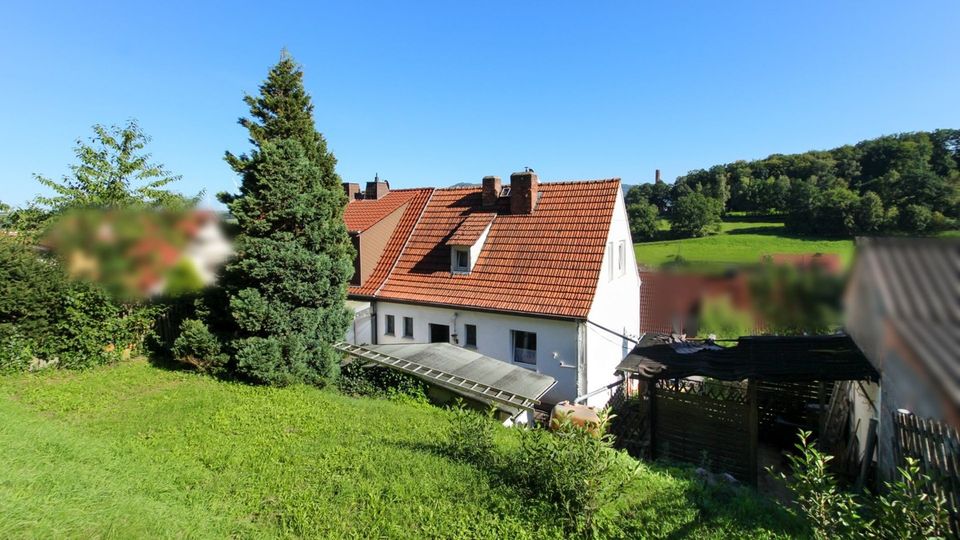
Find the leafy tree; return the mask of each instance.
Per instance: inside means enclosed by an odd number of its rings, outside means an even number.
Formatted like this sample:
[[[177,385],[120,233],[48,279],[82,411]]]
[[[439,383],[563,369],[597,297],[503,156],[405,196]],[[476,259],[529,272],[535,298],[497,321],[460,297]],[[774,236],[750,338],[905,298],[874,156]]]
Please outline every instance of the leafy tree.
[[[719,200],[711,198],[697,192],[692,192],[677,199],[670,215],[671,230],[681,236],[693,237],[702,236],[710,232],[714,232],[718,230],[721,218],[722,204]]]
[[[884,223],[884,211],[881,199],[875,192],[868,191],[860,198],[857,209],[856,222],[859,231],[867,233],[871,233],[880,230]]]
[[[644,202],[640,202],[629,205],[627,209],[629,222],[632,236],[634,241],[643,240],[649,240],[655,238],[657,233],[659,216],[655,205]]]
[[[135,120],[130,120],[126,125],[108,127],[98,124],[93,126],[94,135],[85,140],[78,139],[74,151],[78,162],[69,166],[71,172],[59,181],[40,175],[35,175],[36,181],[55,192],[52,196],[37,196],[22,216],[21,222],[28,230],[41,227],[52,218],[69,210],[95,208],[127,208],[139,206],[167,208],[181,208],[192,205],[200,197],[186,198],[178,193],[170,191],[165,187],[181,178],[169,173],[163,165],[151,162],[151,155],[142,151],[151,140],[141,129]]]
[[[911,204],[906,206],[900,217],[901,228],[905,231],[913,233],[920,233],[926,231],[930,225],[932,218],[932,213],[926,207],[915,204]]]
[[[816,196],[813,220],[814,231],[824,234],[833,235],[851,235],[857,230],[856,220],[859,203],[859,198],[856,193],[846,188],[838,187],[821,192]]]
[[[336,161],[314,124],[311,101],[302,84],[303,72],[287,53],[270,71],[257,96],[246,96],[251,117],[239,120],[248,130],[253,148],[249,155],[226,154],[226,160],[243,179],[239,195],[221,195],[237,221],[236,258],[227,266],[223,280],[233,324],[231,345],[239,372],[269,384],[320,383],[337,375],[339,361],[332,344],[343,337],[351,317],[345,306],[346,290],[353,271],[353,251],[343,220],[343,209],[347,201],[335,170]]]

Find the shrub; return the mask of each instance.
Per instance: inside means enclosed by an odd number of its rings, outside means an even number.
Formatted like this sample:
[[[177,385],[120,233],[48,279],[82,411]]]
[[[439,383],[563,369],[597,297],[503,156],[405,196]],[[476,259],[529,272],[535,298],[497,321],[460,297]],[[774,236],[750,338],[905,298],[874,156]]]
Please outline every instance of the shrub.
[[[898,469],[901,478],[893,483],[887,483],[887,492],[876,501],[877,532],[881,538],[945,538],[949,536],[949,515],[946,509],[946,501],[943,497],[930,494],[931,477],[920,473],[919,461],[908,456],[906,466]]]
[[[378,397],[399,398],[408,398],[418,401],[426,401],[426,386],[424,382],[413,376],[388,368],[373,366],[368,367],[358,361],[353,361],[343,367],[337,382],[340,391],[348,395]]]
[[[222,352],[221,345],[218,339],[207,327],[203,322],[195,319],[185,319],[180,326],[180,332],[174,343],[172,350],[174,357],[179,361],[194,366],[198,371],[206,373],[217,373],[224,368],[228,360],[228,355]]]
[[[448,451],[456,458],[471,462],[482,467],[489,467],[495,464],[496,457],[494,436],[496,428],[494,419],[495,408],[491,406],[485,414],[466,408],[461,400],[457,400],[457,404],[452,410],[447,442]]]
[[[905,232],[914,233],[921,233],[927,230],[932,220],[932,213],[928,208],[915,204],[911,204],[906,207],[900,216],[900,223],[901,227]]]
[[[844,187],[836,187],[818,193],[815,200],[812,219],[813,231],[829,235],[851,235],[857,230],[857,218],[860,205],[860,198],[856,193]]]
[[[718,231],[723,208],[721,201],[706,196],[698,192],[692,192],[678,198],[670,214],[671,230],[680,236],[693,237],[703,236],[708,233]]]
[[[34,345],[29,341],[17,333],[13,333],[9,335],[0,335],[0,374],[27,371],[30,367],[33,360],[33,352]]]
[[[879,196],[871,191],[867,191],[860,199],[858,205],[856,219],[857,228],[862,232],[876,232],[882,228],[884,220],[884,214],[882,202]]]
[[[605,409],[600,414],[600,424],[589,429],[574,424],[567,415],[556,418],[552,433],[539,429],[521,431],[520,448],[511,470],[515,472],[518,482],[531,496],[543,498],[558,509],[569,532],[584,536],[596,536],[612,524],[612,517],[603,512],[617,497],[619,490],[637,471],[628,468],[613,448],[614,437],[606,432],[611,418]]]

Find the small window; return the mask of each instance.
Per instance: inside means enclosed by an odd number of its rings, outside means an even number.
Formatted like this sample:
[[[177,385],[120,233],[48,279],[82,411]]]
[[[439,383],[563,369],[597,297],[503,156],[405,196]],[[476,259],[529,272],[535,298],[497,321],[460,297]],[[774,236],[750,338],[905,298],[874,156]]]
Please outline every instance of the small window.
[[[625,259],[626,247],[626,243],[624,240],[620,240],[618,247],[618,262],[617,267],[618,271],[621,275],[625,273],[626,264]]]
[[[403,337],[409,338],[413,338],[413,321],[412,317],[403,317]]]
[[[517,331],[512,331],[513,349],[513,359],[515,363],[531,365],[536,365],[537,338],[536,333],[523,331]]]
[[[454,248],[454,265],[453,270],[459,272],[468,272],[470,269],[470,263],[469,250],[461,248]]]
[[[395,335],[395,319],[394,315],[385,315],[385,335]]]
[[[466,336],[465,343],[466,347],[476,348],[477,344],[477,332],[476,325],[468,324],[465,327]]]
[[[608,266],[609,270],[608,271],[609,278],[611,281],[614,277],[614,245],[612,241],[608,243],[607,251],[609,255],[608,258]]]

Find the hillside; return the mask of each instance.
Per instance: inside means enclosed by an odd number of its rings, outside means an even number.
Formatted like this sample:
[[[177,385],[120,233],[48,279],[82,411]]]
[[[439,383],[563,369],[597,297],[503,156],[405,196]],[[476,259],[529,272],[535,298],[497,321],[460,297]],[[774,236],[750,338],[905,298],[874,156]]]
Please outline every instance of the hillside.
[[[557,538],[562,535],[549,510],[469,465],[450,459],[440,448],[448,412],[428,405],[348,397],[307,387],[274,388],[254,387],[156,368],[141,360],[93,370],[0,377],[0,533],[0,537],[272,537],[276,536],[381,537]],[[715,493],[691,478],[691,473],[644,466],[635,482],[626,488],[621,503],[628,507],[623,535],[633,537],[771,537],[787,520],[781,512],[742,490]]]

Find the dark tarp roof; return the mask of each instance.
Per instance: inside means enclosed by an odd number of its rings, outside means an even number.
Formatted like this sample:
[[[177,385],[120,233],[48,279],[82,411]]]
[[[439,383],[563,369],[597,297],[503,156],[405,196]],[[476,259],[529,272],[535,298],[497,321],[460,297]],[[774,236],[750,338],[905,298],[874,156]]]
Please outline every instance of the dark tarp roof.
[[[669,379],[693,376],[704,376],[722,380],[735,380],[752,379],[776,382],[823,380],[879,380],[879,375],[849,337],[845,335],[823,336],[799,336],[795,337],[773,336],[740,337],[736,346],[726,348],[714,346],[702,341],[678,341],[670,336],[658,334],[648,334],[618,366],[616,370],[636,374],[649,379]]]

